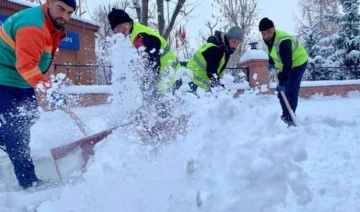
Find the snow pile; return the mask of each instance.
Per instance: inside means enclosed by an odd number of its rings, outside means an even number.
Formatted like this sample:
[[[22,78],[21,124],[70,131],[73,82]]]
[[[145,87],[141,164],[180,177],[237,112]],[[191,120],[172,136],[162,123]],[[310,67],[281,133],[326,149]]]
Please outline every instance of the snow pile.
[[[65,185],[61,187],[41,192],[29,193],[22,191],[2,192],[16,183],[8,159],[2,157],[0,174],[0,202],[5,212],[32,211],[42,212],[85,211],[97,212],[104,211],[150,211],[206,211],[213,212],[248,211],[260,212],[301,211],[358,211],[360,207],[355,204],[360,200],[360,195],[352,188],[359,188],[360,184],[355,176],[360,174],[357,164],[360,157],[357,148],[359,138],[357,131],[360,122],[360,118],[355,111],[359,111],[357,92],[347,102],[339,97],[334,97],[327,100],[322,97],[300,102],[297,113],[301,126],[288,128],[280,119],[280,106],[275,95],[258,95],[254,92],[247,92],[238,98],[233,98],[234,90],[215,90],[213,95],[199,92],[200,98],[187,92],[185,86],[176,95],[180,98],[173,102],[176,117],[187,116],[178,123],[186,124],[186,134],[182,134],[172,141],[164,140],[153,141],[144,136],[144,132],[133,126],[121,127],[95,146],[95,154],[88,162],[85,173],[81,175],[78,170],[69,169],[80,160],[75,157],[61,161]],[[111,59],[118,62],[114,76],[112,104],[73,110],[86,123],[89,132],[95,133],[132,120],[132,114],[142,103],[140,92],[137,88],[136,72],[129,71],[129,61],[136,57],[136,51],[125,42],[116,42],[113,47],[116,51]],[[34,152],[44,152],[55,146],[84,137],[67,114],[60,111],[43,112],[41,118],[33,128],[31,147]],[[39,177],[44,178],[55,171],[35,158]],[[344,110],[345,105],[352,106],[349,110]],[[127,78],[117,82],[123,75]]]
[[[300,163],[306,160],[307,152],[302,148],[296,145],[296,131],[292,130],[285,134],[280,132],[284,130],[284,126],[276,125],[271,128],[260,119],[251,118],[266,112],[266,105],[254,108],[251,102],[242,102],[234,101],[230,96],[225,96],[218,99],[199,99],[198,103],[205,106],[189,120],[188,133],[186,137],[181,137],[173,143],[157,148],[141,140],[138,134],[130,129],[120,129],[112,134],[103,142],[96,146],[96,153],[88,165],[87,172],[82,175],[82,180],[71,187],[65,187],[58,199],[43,203],[38,207],[37,211],[48,211],[51,203],[51,211],[112,211],[116,208],[122,211],[235,211],[276,211],[276,207],[280,204],[284,204],[289,193],[293,194],[297,199],[298,204],[305,204],[311,201],[312,195],[307,186]],[[71,198],[76,194],[76,200]],[[252,128],[248,125],[257,127]],[[269,117],[273,119],[278,117]]]

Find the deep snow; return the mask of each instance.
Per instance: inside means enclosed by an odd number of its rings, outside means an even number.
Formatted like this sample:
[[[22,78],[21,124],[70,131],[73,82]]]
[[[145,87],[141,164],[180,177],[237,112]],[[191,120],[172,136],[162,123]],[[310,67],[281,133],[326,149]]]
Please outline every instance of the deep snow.
[[[131,125],[117,130],[95,146],[95,154],[88,162],[85,173],[79,172],[79,152],[75,152],[66,158],[58,161],[64,184],[58,188],[32,193],[17,190],[17,184],[9,162],[5,155],[0,155],[0,204],[5,212],[20,211],[54,212],[75,211],[121,211],[132,212],[187,211],[228,212],[232,211],[301,212],[327,211],[338,212],[355,212],[360,210],[359,153],[360,96],[359,92],[351,92],[347,98],[335,96],[325,97],[318,95],[306,100],[300,99],[297,116],[301,125],[297,127],[287,127],[280,119],[280,107],[276,95],[260,95],[250,90],[238,98],[233,98],[235,87],[246,87],[246,84],[229,84],[228,89],[216,91],[214,95],[200,93],[201,99],[182,91],[178,93],[179,99],[173,97],[175,118],[184,115],[189,116],[185,135],[178,136],[177,140],[156,142],[142,137],[143,130]],[[121,42],[123,38],[117,37],[112,49],[112,63],[115,64],[114,83],[109,89],[114,94],[111,104],[85,108],[72,109],[86,124],[88,134],[92,134],[119,124],[131,121],[135,110],[142,105],[137,83],[135,79],[139,76],[136,53],[127,42]],[[56,180],[58,176],[49,157],[49,149],[78,139],[84,136],[69,115],[61,111],[43,112],[40,119],[32,129],[32,138],[31,145],[38,174],[40,178]],[[118,80],[124,75],[128,76],[125,81]],[[148,115],[153,118],[152,112]]]

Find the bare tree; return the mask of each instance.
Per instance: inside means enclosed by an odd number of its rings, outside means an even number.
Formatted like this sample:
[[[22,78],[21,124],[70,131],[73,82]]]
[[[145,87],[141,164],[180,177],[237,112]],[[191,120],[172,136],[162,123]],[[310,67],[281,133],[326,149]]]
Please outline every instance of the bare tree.
[[[339,26],[335,19],[339,14],[341,10],[339,1],[329,0],[303,0],[298,3],[301,13],[301,18],[299,18],[298,28],[297,26],[298,31],[297,34],[302,31],[302,26],[307,25],[313,25],[317,23],[317,26],[321,37],[325,37],[335,33],[339,30]]]
[[[219,11],[222,18],[221,23],[223,23],[224,28],[223,29],[225,32],[229,28],[234,25],[238,25],[245,30],[245,35],[247,35],[249,35],[252,27],[253,27],[258,16],[257,6],[258,4],[258,0],[214,0],[218,5]],[[245,40],[242,44],[232,56],[228,63],[228,67],[232,67],[237,65],[239,59],[241,54],[245,51],[248,44],[247,40],[245,36]]]
[[[151,2],[148,0],[142,0],[141,5],[139,5],[139,0],[133,0],[134,4],[134,8],[136,11],[139,22],[143,24],[157,29],[160,34],[166,39],[168,39],[170,35],[171,30],[173,29],[176,24],[176,20],[180,13],[187,13],[182,9],[186,8],[184,6],[186,0],[178,0],[174,3],[170,9],[169,4],[170,0],[156,0],[156,2]],[[164,1],[166,1],[168,6],[167,9],[167,14],[172,16],[168,18],[166,23],[165,16],[165,6]],[[156,7],[152,7],[157,10],[150,10],[149,7],[151,5],[156,5]]]
[[[157,6],[157,14],[158,26],[158,30],[160,34],[164,34],[165,25],[164,10],[164,1],[162,0],[156,0]]]
[[[186,0],[178,0],[175,7],[171,17],[167,26],[166,29],[162,34],[166,39],[169,36],[171,31],[175,25],[175,20],[176,22],[177,17],[181,11],[182,7],[183,8],[185,1]]]
[[[139,22],[145,25],[148,25],[149,11],[149,0],[142,0],[142,4],[140,6],[140,11],[143,11],[139,14],[141,14],[141,17],[138,17]]]
[[[175,27],[179,24],[180,20],[184,19],[194,8],[190,6],[195,4],[191,3],[186,4],[186,0],[178,0],[174,1],[166,0],[123,0],[117,2],[118,8],[124,9],[127,8],[127,12],[136,20],[137,19],[140,23],[155,29],[166,39],[168,39],[174,27]],[[167,6],[165,11],[165,1]],[[168,15],[167,19],[164,18]]]
[[[218,20],[216,20],[215,23],[213,23],[209,21],[205,23],[205,26],[210,30],[210,34],[213,35],[215,33],[217,25],[218,25]],[[202,36],[204,37],[202,37],[204,41],[208,38],[206,37]]]

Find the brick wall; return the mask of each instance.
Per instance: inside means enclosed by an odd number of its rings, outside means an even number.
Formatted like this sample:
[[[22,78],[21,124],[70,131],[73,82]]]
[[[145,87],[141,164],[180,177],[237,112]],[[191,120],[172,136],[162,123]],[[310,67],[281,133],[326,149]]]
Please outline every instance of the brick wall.
[[[269,86],[269,71],[267,71],[268,63],[268,61],[266,60],[256,59],[253,59],[246,61],[239,64],[239,67],[248,67],[249,69],[249,85],[253,88],[259,87],[263,85],[265,85]]]
[[[343,96],[347,96],[350,91],[360,91],[360,85],[359,85],[353,84],[355,85],[347,85],[319,86],[302,86],[300,92],[300,96],[304,98],[308,98],[316,94],[321,94],[325,96],[338,95]]]
[[[239,63],[239,67],[249,67],[249,76],[250,80],[249,81],[250,86],[255,89],[259,89],[260,93],[267,94],[273,94],[275,91],[274,86],[270,86],[269,81],[270,83],[270,77],[269,79],[270,74],[267,68],[268,60],[260,59],[252,59]],[[302,82],[301,87],[300,93],[300,97],[307,98],[313,95],[317,94],[321,94],[325,96],[337,95],[346,96],[351,91],[360,91],[360,83],[354,80],[354,84],[338,85],[324,85],[322,84],[316,85],[316,82],[312,82],[311,85],[307,85],[307,82]],[[236,96],[240,95],[243,91],[239,91]],[[260,88],[266,85],[266,89],[262,89]]]

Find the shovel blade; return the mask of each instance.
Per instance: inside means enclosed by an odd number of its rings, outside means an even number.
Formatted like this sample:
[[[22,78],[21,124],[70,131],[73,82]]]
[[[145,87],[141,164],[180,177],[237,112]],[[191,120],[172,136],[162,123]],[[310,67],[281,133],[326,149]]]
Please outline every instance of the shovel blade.
[[[83,156],[87,156],[88,157],[93,154],[93,148],[95,144],[100,142],[113,132],[113,130],[117,128],[118,127],[116,127],[106,130],[100,132],[83,138],[65,145],[61,146],[51,149],[51,154],[54,160],[56,160],[60,159],[64,157],[75,149],[79,147],[82,149]]]

